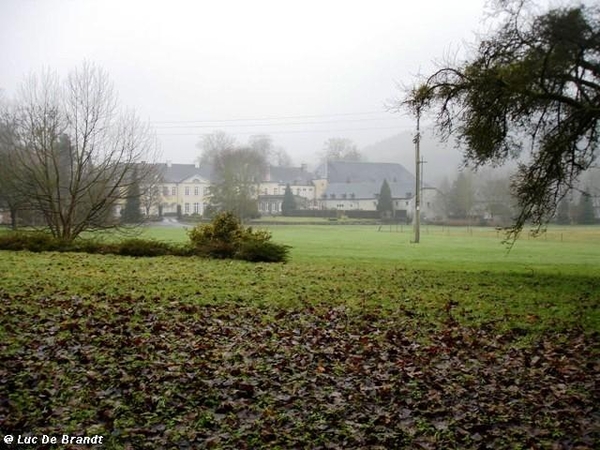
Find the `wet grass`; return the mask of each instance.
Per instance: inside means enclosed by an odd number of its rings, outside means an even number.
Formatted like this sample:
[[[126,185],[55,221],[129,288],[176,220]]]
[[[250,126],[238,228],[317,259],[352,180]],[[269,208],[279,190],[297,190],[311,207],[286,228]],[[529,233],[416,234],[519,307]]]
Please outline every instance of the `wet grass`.
[[[538,239],[522,239],[508,253],[493,229],[424,229],[421,244],[410,244],[411,230],[380,229],[376,226],[271,226],[275,241],[293,245],[291,263],[266,264],[171,257],[141,258],[65,253],[0,252],[0,299],[4,313],[0,321],[0,400],[0,429],[6,433],[100,433],[109,437],[107,448],[479,448],[482,441],[496,448],[590,448],[598,438],[599,399],[594,387],[599,373],[597,336],[600,331],[600,241],[597,227],[577,227]],[[149,227],[143,235],[179,243],[187,238],[183,228]]]

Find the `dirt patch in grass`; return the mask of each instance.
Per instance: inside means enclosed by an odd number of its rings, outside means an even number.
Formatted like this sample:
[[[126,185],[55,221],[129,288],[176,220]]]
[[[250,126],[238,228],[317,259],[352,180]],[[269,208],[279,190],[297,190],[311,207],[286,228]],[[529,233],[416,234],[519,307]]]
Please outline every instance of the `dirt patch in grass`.
[[[505,448],[592,449],[600,440],[600,371],[598,333],[578,331],[544,331],[524,345],[519,330],[500,331],[493,324],[470,327],[454,319],[450,304],[445,321],[435,324],[408,310],[393,311],[372,307],[359,310],[340,305],[314,303],[300,307],[262,307],[230,302],[215,306],[161,298],[99,295],[34,297],[0,290],[1,314],[0,367],[0,430],[5,434],[103,434],[106,449],[209,448],[340,448]]]

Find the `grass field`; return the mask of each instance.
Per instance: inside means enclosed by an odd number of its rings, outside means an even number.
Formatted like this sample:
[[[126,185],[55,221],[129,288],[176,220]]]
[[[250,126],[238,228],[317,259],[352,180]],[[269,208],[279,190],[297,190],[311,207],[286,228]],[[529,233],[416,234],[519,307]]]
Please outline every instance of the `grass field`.
[[[423,227],[421,241],[418,245],[410,244],[414,236],[411,227],[367,225],[350,226],[336,225],[278,225],[261,227],[272,231],[274,239],[292,246],[292,259],[295,263],[335,261],[348,262],[368,262],[390,264],[408,264],[412,266],[448,270],[491,270],[496,271],[517,270],[550,270],[600,273],[600,227],[552,227],[539,238],[530,238],[526,232],[509,251],[503,240],[503,233],[491,228],[459,228],[432,226]],[[147,237],[183,243],[187,238],[184,228],[150,227],[142,234]]]
[[[289,264],[258,264],[173,257],[139,258],[78,254],[0,252],[0,433],[103,434],[109,449],[162,448],[594,448],[600,441],[600,348],[600,227],[551,228],[541,239],[520,239],[509,253],[494,229],[424,227],[421,244],[411,244],[411,228],[329,225],[270,225],[275,240],[293,246]],[[143,236],[182,243],[186,238],[184,228],[150,227],[143,231]]]

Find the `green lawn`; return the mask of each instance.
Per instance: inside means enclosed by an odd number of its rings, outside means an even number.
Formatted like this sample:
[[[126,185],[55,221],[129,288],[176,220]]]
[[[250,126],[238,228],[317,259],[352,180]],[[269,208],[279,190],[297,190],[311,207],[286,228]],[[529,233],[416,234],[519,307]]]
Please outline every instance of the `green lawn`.
[[[292,246],[292,260],[297,263],[336,262],[345,263],[408,264],[412,267],[457,270],[527,271],[536,270],[581,273],[600,274],[600,227],[552,227],[540,237],[532,238],[525,232],[509,252],[503,241],[503,234],[491,228],[471,228],[423,226],[420,244],[410,244],[414,236],[411,226],[346,225],[286,225],[258,226],[272,231],[275,240]],[[185,229],[153,226],[146,229],[143,236],[182,243],[187,239]]]
[[[0,429],[1,433],[74,434],[103,434],[108,449],[167,448],[486,448],[567,448],[592,449],[600,439],[597,381],[600,374],[600,227],[551,228],[541,239],[520,239],[509,253],[494,229],[424,227],[420,244],[411,244],[411,228],[331,225],[279,225],[270,227],[275,241],[294,246],[288,264],[259,264],[174,257],[136,258],[102,255],[14,252],[0,251],[0,400]],[[186,239],[185,229],[152,226],[142,232],[145,237],[181,242]]]

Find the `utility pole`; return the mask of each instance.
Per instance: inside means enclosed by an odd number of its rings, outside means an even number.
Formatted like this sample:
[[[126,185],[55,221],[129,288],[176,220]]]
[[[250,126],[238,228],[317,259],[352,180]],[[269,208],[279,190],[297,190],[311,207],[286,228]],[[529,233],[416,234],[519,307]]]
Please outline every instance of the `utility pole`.
[[[416,111],[417,121],[416,134],[413,140],[415,144],[415,160],[416,168],[415,172],[416,176],[416,184],[414,220],[414,228],[415,232],[414,243],[420,243],[420,214],[421,192],[421,165],[422,165],[420,153],[420,105]]]

